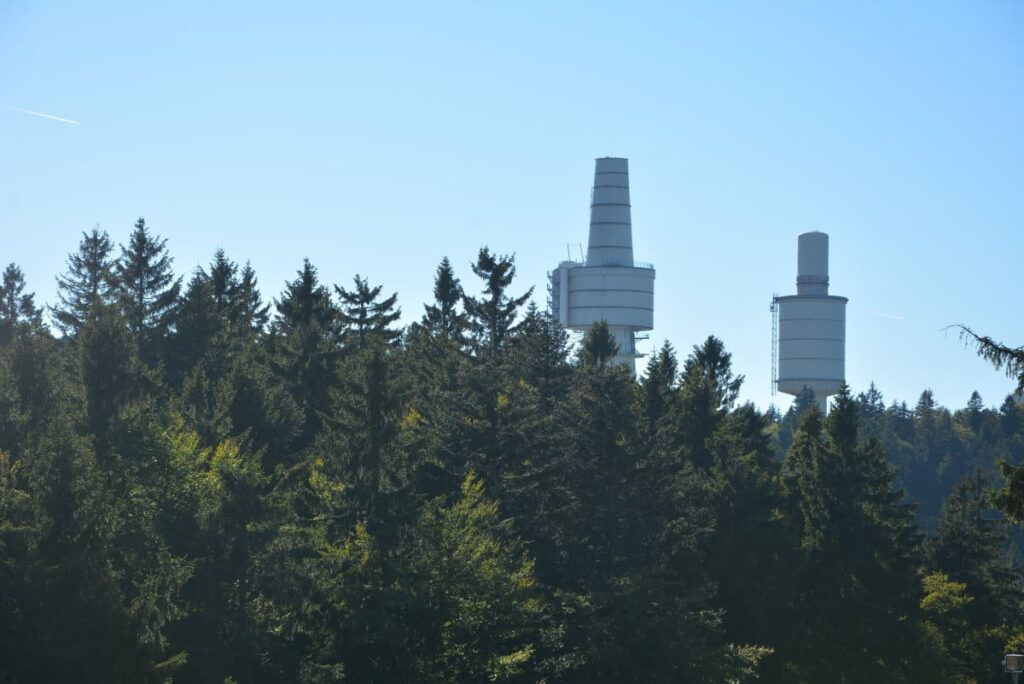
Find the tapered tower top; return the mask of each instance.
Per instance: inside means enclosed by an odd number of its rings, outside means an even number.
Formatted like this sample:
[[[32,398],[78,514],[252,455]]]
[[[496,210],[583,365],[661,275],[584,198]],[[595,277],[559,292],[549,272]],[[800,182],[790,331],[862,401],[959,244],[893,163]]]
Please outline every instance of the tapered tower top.
[[[596,159],[594,182],[591,199],[589,236],[586,265],[591,266],[615,265],[620,266],[633,266],[631,215],[629,187],[628,160],[624,158],[604,157]]]

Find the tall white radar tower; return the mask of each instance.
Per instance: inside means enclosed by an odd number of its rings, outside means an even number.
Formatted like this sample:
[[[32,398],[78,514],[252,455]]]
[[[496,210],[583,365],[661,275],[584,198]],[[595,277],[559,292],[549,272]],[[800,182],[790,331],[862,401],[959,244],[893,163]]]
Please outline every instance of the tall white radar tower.
[[[636,333],[653,329],[653,305],[655,272],[652,265],[635,262],[633,257],[630,196],[627,158],[596,158],[594,184],[591,197],[589,238],[585,261],[564,261],[548,275],[552,312],[567,329],[584,332],[600,320],[606,321],[618,344],[619,352],[615,360],[635,371],[635,359],[641,356],[636,350]]]
[[[815,231],[798,235],[798,270],[796,295],[777,297],[773,303],[778,316],[778,365],[777,390],[797,396],[806,388],[812,390],[822,412],[827,411],[827,397],[838,392],[840,386],[845,380],[845,315],[847,298],[828,294],[829,286],[829,239],[827,234]]]

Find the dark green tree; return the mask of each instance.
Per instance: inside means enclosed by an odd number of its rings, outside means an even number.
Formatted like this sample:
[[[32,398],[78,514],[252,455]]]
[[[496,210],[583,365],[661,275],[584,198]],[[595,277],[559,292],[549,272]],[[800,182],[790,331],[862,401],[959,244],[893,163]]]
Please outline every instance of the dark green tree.
[[[798,627],[794,626],[779,651],[788,662],[788,678],[803,681],[823,681],[841,671],[848,682],[917,681],[915,666],[925,658],[918,625],[920,591],[914,554],[918,540],[911,507],[903,503],[902,493],[893,489],[894,471],[886,462],[884,449],[875,439],[859,445],[859,418],[856,403],[845,385],[835,397],[831,413],[825,422],[814,408],[804,415],[785,462],[785,471],[800,548],[799,568],[791,579],[798,595],[794,602],[801,619]]]
[[[434,303],[424,305],[425,312],[421,323],[429,332],[432,337],[450,340],[460,348],[464,343],[464,334],[468,326],[467,316],[459,309],[464,297],[460,281],[456,276],[448,258],[444,257],[436,270],[433,289]]]
[[[33,294],[24,292],[26,285],[24,275],[20,267],[11,262],[4,271],[0,283],[0,346],[9,345],[20,330],[39,330],[42,326],[42,319],[41,310],[35,306]]]
[[[716,431],[735,404],[744,376],[735,376],[732,371],[731,356],[726,350],[722,341],[710,335],[703,344],[694,347],[683,366],[674,416],[677,438],[691,461],[702,468],[711,465],[711,457],[708,447],[708,441]]]
[[[515,275],[515,257],[493,254],[486,246],[479,251],[477,261],[472,266],[472,270],[484,283],[483,296],[478,298],[464,297],[465,309],[469,319],[469,324],[477,349],[493,356],[499,352],[516,327],[515,322],[519,311],[532,294],[532,287],[525,293],[519,296],[512,296],[507,292]]]
[[[1021,630],[1021,611],[1024,599],[1019,579],[1019,569],[1013,566],[1007,551],[1008,537],[1008,524],[991,506],[987,478],[979,468],[959,483],[945,501],[935,535],[925,544],[925,562],[930,571],[944,573],[951,581],[963,583],[972,601],[960,613],[966,620],[966,628],[961,636],[969,639],[969,647],[956,655],[962,674],[980,682],[999,681],[990,664],[998,661],[1005,642]]]
[[[378,301],[383,286],[370,287],[367,280],[356,275],[354,279],[354,288],[350,291],[338,286],[335,289],[340,299],[339,320],[342,326],[343,342],[348,349],[361,350],[366,349],[369,338],[376,337],[390,343],[398,339],[401,333],[390,327],[401,317],[401,310],[395,308],[397,293]]]
[[[653,438],[662,419],[670,413],[678,396],[677,380],[678,372],[678,362],[674,348],[667,340],[648,364],[641,384],[643,407],[643,412],[647,422],[647,431],[649,438]]]
[[[273,367],[277,376],[289,390],[304,417],[304,425],[299,441],[300,446],[308,445],[322,428],[322,416],[330,409],[330,389],[336,385],[341,345],[341,331],[339,313],[331,299],[329,291],[319,283],[316,270],[307,259],[295,280],[287,284],[285,291],[276,303],[277,316],[272,326],[270,341]]]
[[[115,299],[113,244],[106,232],[94,227],[90,232],[84,232],[77,251],[67,257],[67,272],[57,278],[60,305],[51,309],[53,319],[64,336],[75,337],[81,329],[90,311],[97,303],[112,304]]]
[[[615,358],[619,351],[619,345],[610,330],[606,321],[601,320],[596,322],[588,329],[580,348],[579,359],[581,366],[589,368],[597,368],[606,366],[614,362]]]
[[[172,268],[173,259],[168,253],[165,240],[151,233],[143,218],[139,218],[133,229],[128,246],[121,245],[121,256],[115,266],[117,289],[129,328],[139,344],[141,358],[152,367],[157,363],[173,321],[181,286],[181,277],[175,278]]]

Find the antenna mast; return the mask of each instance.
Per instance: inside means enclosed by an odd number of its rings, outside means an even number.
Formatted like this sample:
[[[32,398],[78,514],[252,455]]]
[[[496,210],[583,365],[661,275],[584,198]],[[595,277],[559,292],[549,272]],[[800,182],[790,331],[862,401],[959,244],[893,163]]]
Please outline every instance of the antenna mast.
[[[777,351],[778,341],[778,318],[779,314],[778,297],[777,293],[774,292],[770,307],[772,318],[771,361],[771,395],[774,396],[777,392],[777,363],[778,355]]]

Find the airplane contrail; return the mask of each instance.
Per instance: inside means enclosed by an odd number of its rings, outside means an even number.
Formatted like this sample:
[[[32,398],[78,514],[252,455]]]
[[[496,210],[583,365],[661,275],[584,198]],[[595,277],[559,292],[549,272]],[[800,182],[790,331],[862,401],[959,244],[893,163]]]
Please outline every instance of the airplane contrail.
[[[878,316],[889,319],[894,320],[905,320],[904,316],[900,316],[891,314],[881,313],[877,313]]]
[[[20,113],[31,115],[72,125],[81,125],[81,122],[66,118],[54,115],[21,108],[5,106],[4,109]]]

